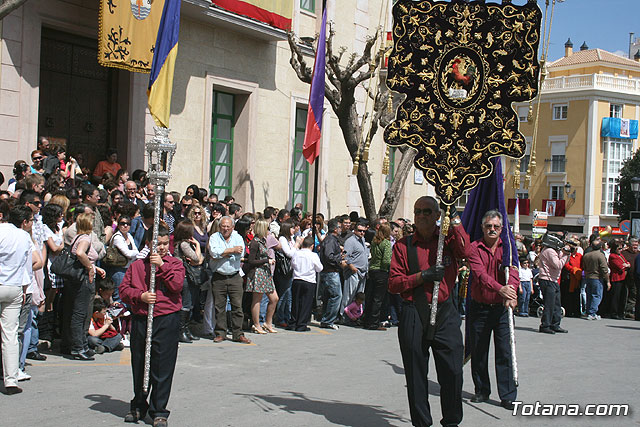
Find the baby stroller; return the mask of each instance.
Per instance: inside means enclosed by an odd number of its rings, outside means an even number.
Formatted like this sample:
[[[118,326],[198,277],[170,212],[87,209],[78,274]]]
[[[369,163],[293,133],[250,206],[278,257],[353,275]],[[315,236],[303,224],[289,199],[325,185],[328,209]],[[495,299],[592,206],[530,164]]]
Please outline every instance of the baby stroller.
[[[533,287],[532,294],[530,299],[529,308],[529,312],[531,316],[540,317],[542,316],[544,309],[544,300],[542,291],[538,282],[538,274],[535,274],[533,278]],[[565,308],[561,306],[561,317],[565,317]]]

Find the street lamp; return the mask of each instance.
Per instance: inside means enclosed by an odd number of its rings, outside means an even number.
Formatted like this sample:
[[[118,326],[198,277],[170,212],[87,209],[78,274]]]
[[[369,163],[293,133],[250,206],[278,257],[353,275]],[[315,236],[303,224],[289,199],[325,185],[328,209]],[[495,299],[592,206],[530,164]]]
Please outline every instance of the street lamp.
[[[574,201],[575,201],[576,195],[576,191],[575,189],[572,193],[571,190],[572,186],[571,185],[569,182],[567,182],[564,187],[566,195]]]
[[[631,180],[631,189],[634,194],[636,203],[635,205],[635,209],[637,212],[638,208],[638,201],[640,197],[640,177],[633,177]]]
[[[153,236],[151,253],[157,252],[158,236],[158,227],[160,219],[162,196],[169,181],[172,162],[176,149],[176,144],[169,141],[169,133],[170,129],[156,126],[154,129],[155,133],[153,138],[144,145],[147,152],[149,170],[148,175],[150,183],[154,185],[155,192],[154,203],[154,213]],[[151,342],[153,326],[153,318],[154,304],[148,304],[147,330],[145,348],[145,355],[143,385],[144,392],[147,393],[149,389],[150,361],[151,355]],[[150,277],[149,292],[155,293],[156,271],[156,265],[152,263],[150,267]]]

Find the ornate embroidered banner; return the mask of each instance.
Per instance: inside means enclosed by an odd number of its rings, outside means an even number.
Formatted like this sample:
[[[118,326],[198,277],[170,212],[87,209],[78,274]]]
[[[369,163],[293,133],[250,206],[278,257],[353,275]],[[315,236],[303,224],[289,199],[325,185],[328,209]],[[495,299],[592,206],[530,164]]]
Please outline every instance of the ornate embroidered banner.
[[[130,71],[149,73],[151,68],[153,53],[165,1],[161,0],[101,0],[99,14],[98,49],[98,62],[103,66],[121,68]]]
[[[486,4],[482,1],[460,2],[399,0],[393,7],[394,25],[393,31],[394,47],[389,61],[387,82],[388,88],[408,95],[397,111],[396,120],[385,129],[385,141],[392,146],[407,144],[419,150],[415,163],[446,205],[453,204],[463,191],[474,188],[480,179],[489,175],[492,170],[491,158],[500,155],[521,158],[525,152],[525,139],[518,129],[519,121],[511,102],[530,100],[537,95],[539,68],[537,57],[540,34],[541,13],[534,0],[523,6],[507,4]]]

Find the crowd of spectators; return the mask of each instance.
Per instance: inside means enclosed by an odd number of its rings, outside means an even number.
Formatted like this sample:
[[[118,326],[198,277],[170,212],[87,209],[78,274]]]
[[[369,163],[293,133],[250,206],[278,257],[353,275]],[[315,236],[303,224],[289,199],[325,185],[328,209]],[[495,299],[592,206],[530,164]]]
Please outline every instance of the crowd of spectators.
[[[161,197],[161,221],[170,231],[170,253],[184,264],[186,275],[181,297],[180,342],[187,344],[205,337],[219,342],[229,338],[242,344],[251,342],[244,333],[273,334],[283,329],[306,333],[314,314],[321,327],[337,329],[341,323],[379,331],[398,323],[399,297],[386,292],[392,243],[413,228],[408,220],[399,219],[391,223],[382,218],[371,224],[355,212],[327,220],[319,212],[314,220],[299,204],[288,210],[266,206],[262,212],[247,212],[230,196],[221,199],[196,185],[190,185],[184,193],[172,192],[157,195],[144,170],[127,171],[117,162],[117,153],[112,151],[91,171],[84,165],[80,156],[67,158],[64,149],[52,147],[43,137],[31,155],[31,162],[15,161],[13,176],[0,193],[0,297],[2,307],[2,356],[5,388],[9,394],[21,392],[17,382],[29,380],[26,359],[44,362],[53,351],[78,360],[94,360],[97,354],[122,350],[129,345],[132,308],[122,301],[118,290],[132,262],[150,255],[146,238],[153,228],[155,196]],[[86,272],[79,280],[57,277],[50,266],[66,247]]]
[[[313,316],[321,328],[339,329],[339,325],[357,326],[369,330],[384,330],[398,324],[402,298],[387,291],[393,243],[413,231],[409,220],[380,218],[371,223],[354,212],[327,219],[319,212],[315,219],[298,204],[289,210],[267,206],[260,212],[248,212],[229,195],[223,199],[194,184],[183,192],[156,193],[144,170],[126,171],[117,163],[117,153],[112,151],[90,172],[80,159],[67,158],[64,149],[51,147],[44,137],[31,156],[31,164],[17,160],[6,190],[0,191],[0,293],[4,384],[8,393],[19,393],[18,381],[29,380],[25,359],[45,361],[47,352],[57,351],[79,360],[94,360],[97,354],[122,350],[129,345],[131,308],[120,299],[119,288],[132,262],[150,255],[146,237],[154,225],[154,198],[161,197],[161,221],[170,231],[170,252],[184,264],[186,275],[182,292],[180,316],[180,342],[187,344],[204,337],[219,342],[229,339],[241,343],[251,343],[245,332],[265,335],[284,329],[307,332]],[[638,240],[605,239],[598,234],[588,237],[562,236],[568,248],[559,282],[565,314],[595,320],[605,316],[617,319],[634,317],[639,269]],[[544,304],[538,284],[543,243],[515,235],[521,263],[517,316],[536,314],[536,308]],[[87,271],[81,280],[64,280],[51,272],[51,264],[66,246]],[[453,299],[463,317],[469,269],[463,260]]]

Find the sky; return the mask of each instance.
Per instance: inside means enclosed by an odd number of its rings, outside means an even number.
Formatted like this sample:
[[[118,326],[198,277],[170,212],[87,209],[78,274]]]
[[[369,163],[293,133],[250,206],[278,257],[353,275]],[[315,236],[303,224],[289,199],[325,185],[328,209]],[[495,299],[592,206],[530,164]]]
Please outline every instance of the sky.
[[[562,2],[556,2],[551,30],[551,34],[549,50],[549,60],[552,61],[564,56],[564,45],[569,37],[573,43],[573,48],[576,52],[585,41],[590,49],[599,48],[614,53],[627,55],[629,47],[629,32],[635,32],[634,38],[640,38],[640,0],[566,0]],[[545,7],[545,0],[537,0],[544,15]],[[512,4],[524,4],[524,0],[514,0]],[[552,0],[550,0],[549,13],[550,13]]]

